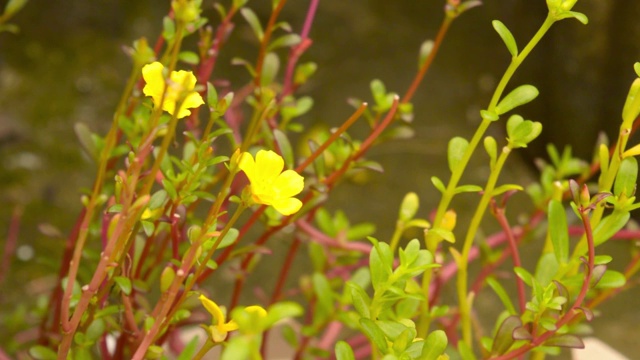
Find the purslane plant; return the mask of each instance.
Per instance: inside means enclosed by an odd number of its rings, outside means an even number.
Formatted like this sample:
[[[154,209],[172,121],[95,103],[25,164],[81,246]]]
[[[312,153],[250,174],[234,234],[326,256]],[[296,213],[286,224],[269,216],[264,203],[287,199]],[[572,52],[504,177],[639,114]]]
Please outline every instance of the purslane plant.
[[[313,99],[298,94],[317,69],[313,62],[299,63],[311,42],[309,38],[319,0],[310,0],[303,28],[298,35],[279,18],[287,0],[273,0],[269,20],[263,24],[244,0],[215,5],[221,19],[208,25],[200,0],[174,0],[154,49],[142,38],[129,51],[134,64],[107,136],[78,132],[98,167],[92,190],[82,198],[84,207],[68,240],[56,287],[49,296],[49,309],[39,326],[38,344],[24,344],[35,359],[199,359],[219,348],[221,359],[264,359],[276,333],[282,333],[292,358],[391,359],[516,359],[529,352],[537,360],[564,347],[582,347],[579,324],[594,317],[593,309],[618,292],[640,269],[640,254],[634,254],[625,273],[606,269],[612,257],[596,253],[597,247],[615,237],[638,238],[640,233],[624,230],[632,211],[639,207],[635,197],[640,145],[626,146],[640,112],[640,62],[634,66],[637,74],[622,112],[623,121],[615,144],[600,143],[592,167],[549,146],[550,163],[542,167],[540,183],[526,188],[535,204],[527,226],[512,226],[505,210],[512,194],[524,190],[526,184],[498,184],[510,154],[537,139],[543,125],[510,112],[536,99],[539,90],[531,85],[519,85],[505,95],[512,76],[554,23],[569,17],[586,24],[587,16],[572,10],[577,0],[547,0],[548,16],[522,51],[505,25],[497,20],[492,23],[512,58],[496,89],[471,140],[456,136],[448,143],[447,158],[451,175],[446,183],[434,176],[431,181],[442,197],[431,219],[415,193],[409,192],[401,202],[395,231],[388,243],[375,238],[375,227],[370,223],[352,224],[343,211],[330,212],[324,207],[337,183],[355,173],[381,167],[365,157],[368,150],[413,118],[411,99],[433,61],[453,20],[481,2],[447,0],[444,19],[435,41],[422,44],[416,76],[403,96],[388,92],[380,80],[371,81],[372,106],[359,102],[354,113],[340,126],[326,133],[310,134],[304,151],[295,150],[289,135],[305,130],[299,118],[312,109]],[[232,60],[247,69],[248,83],[213,85],[217,60],[240,15],[247,22],[259,43],[256,61]],[[291,237],[283,264],[272,264],[278,283],[244,306],[241,297],[260,260],[268,258],[270,241],[277,235]],[[486,285],[496,293],[504,308],[491,331],[473,331],[474,299]],[[463,174],[481,143],[489,159],[487,183],[459,185]],[[523,268],[519,246],[522,239],[539,237],[544,246],[534,271]],[[480,195],[469,223],[459,221],[451,199],[464,192]],[[506,291],[495,271],[510,258],[514,262],[510,276],[517,289],[513,296]],[[346,131],[360,118],[366,118],[371,132],[363,139],[353,139]],[[479,235],[487,211],[496,219],[502,231],[484,238]],[[443,285],[454,280],[458,301],[447,305],[441,296]],[[467,265],[480,257],[481,248],[486,258],[472,283]],[[505,126],[506,141],[484,135],[490,126]],[[293,269],[294,257],[307,253],[310,271]],[[424,239],[401,240],[409,228],[424,231]],[[183,48],[183,39],[198,36],[198,50]],[[223,270],[233,275],[233,287],[221,286]],[[185,339],[188,329],[203,327],[199,337]],[[570,237],[581,238],[572,250]],[[286,285],[295,276],[297,286]]]

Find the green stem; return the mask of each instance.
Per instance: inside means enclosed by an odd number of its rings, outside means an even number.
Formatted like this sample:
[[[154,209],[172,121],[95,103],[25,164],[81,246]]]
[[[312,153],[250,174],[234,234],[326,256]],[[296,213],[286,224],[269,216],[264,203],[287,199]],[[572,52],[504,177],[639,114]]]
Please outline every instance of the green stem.
[[[452,171],[452,175],[439,203],[433,223],[433,228],[438,228],[441,224],[445,214],[455,194],[455,190],[468,163],[471,157],[492,121],[484,118],[474,134],[456,168]],[[517,69],[535,47],[556,20],[549,15],[536,33],[529,42],[517,56],[513,57],[511,62],[498,84],[490,101],[487,111],[491,113],[494,112],[501,97],[507,85]],[[423,277],[422,286],[423,292],[428,300],[423,306],[419,323],[418,333],[423,335],[427,333],[429,324],[429,306],[428,302],[429,294],[429,287],[431,280],[433,270],[427,269]],[[427,232],[425,239],[426,245],[428,250],[434,252],[441,240],[438,235],[432,232]]]
[[[495,166],[492,170],[486,185],[483,191],[483,195],[477,207],[469,226],[464,240],[461,259],[458,263],[457,291],[459,304],[460,318],[462,329],[463,340],[470,346],[472,345],[471,329],[470,306],[467,295],[468,279],[468,259],[471,248],[481,222],[491,199],[499,176],[506,160],[512,149],[508,147],[504,147],[502,152],[496,162]]]

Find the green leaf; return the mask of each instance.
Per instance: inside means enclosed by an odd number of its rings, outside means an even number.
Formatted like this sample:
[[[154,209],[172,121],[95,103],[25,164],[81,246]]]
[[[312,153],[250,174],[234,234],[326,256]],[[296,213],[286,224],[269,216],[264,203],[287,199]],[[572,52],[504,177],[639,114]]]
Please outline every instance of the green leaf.
[[[626,280],[625,276],[621,273],[617,271],[611,270],[606,270],[602,277],[596,285],[596,288],[601,289],[616,288],[620,288],[626,284]]]
[[[384,354],[388,352],[388,348],[387,341],[382,331],[375,322],[369,319],[365,318],[360,318],[359,322],[363,332],[376,346],[380,352]]]
[[[398,216],[398,219],[404,222],[406,222],[413,219],[419,208],[419,200],[418,195],[414,192],[408,192],[404,197],[401,204]]]
[[[187,64],[191,65],[195,65],[199,64],[200,59],[197,53],[190,51],[183,51],[179,53],[178,58],[181,61]]]
[[[154,210],[163,206],[167,198],[167,192],[164,190],[159,190],[152,195],[149,201],[149,202],[148,206],[150,210]]]
[[[588,17],[584,14],[579,12],[571,11],[568,13],[571,14],[571,17],[574,18],[580,22],[584,25],[587,25],[588,23]]]
[[[173,20],[169,16],[165,16],[163,19],[163,30],[162,35],[168,42],[172,41],[175,35],[175,24]]]
[[[300,43],[301,39],[300,35],[294,34],[286,34],[276,39],[268,45],[267,51],[271,51],[280,48],[287,47],[291,47]]]
[[[217,248],[218,250],[229,246],[235,242],[238,237],[239,233],[239,231],[235,228],[230,228],[221,241]]]
[[[114,281],[120,288],[123,293],[127,296],[131,294],[132,286],[131,280],[127,277],[121,276],[116,276],[115,278],[114,276]]]
[[[491,351],[491,355],[501,355],[507,352],[512,345],[515,341],[513,334],[516,329],[522,326],[522,322],[518,316],[513,315],[508,317],[503,321],[498,330],[494,338]]]
[[[454,191],[454,194],[466,193],[471,192],[479,192],[483,190],[483,188],[477,185],[462,185],[457,187]]]
[[[252,29],[259,41],[263,41],[262,40],[264,36],[264,32],[260,21],[255,13],[249,8],[242,8],[240,11],[242,15],[248,23]]]
[[[428,335],[425,341],[420,358],[422,360],[438,360],[440,356],[444,353],[448,343],[447,337],[444,331],[440,330],[435,330]]]
[[[499,186],[492,191],[492,196],[494,197],[502,194],[506,192],[515,190],[519,191],[523,191],[524,190],[521,185],[511,184],[504,184],[500,186]]]
[[[209,107],[210,111],[212,111],[215,109],[218,102],[218,95],[216,90],[214,86],[209,82],[207,82],[207,103]]]
[[[539,93],[536,87],[529,85],[521,85],[512,91],[501,100],[498,104],[495,109],[496,113],[499,115],[503,114],[517,107],[525,104],[530,102],[536,98]]]
[[[556,258],[554,253],[547,253],[542,255],[539,259],[536,267],[535,278],[537,282],[544,286],[550,283],[557,273],[559,266],[558,260]]]
[[[333,308],[334,308],[333,303],[333,291],[326,277],[322,274],[316,271],[312,276],[312,284],[318,300],[318,304],[327,312],[325,313],[331,313]]]
[[[106,329],[106,325],[104,320],[102,318],[98,318],[93,321],[89,326],[86,331],[86,338],[93,343],[95,343],[104,333]]]
[[[519,277],[530,287],[532,287],[534,278],[533,277],[527,270],[521,267],[514,267],[514,271],[518,277]]]
[[[508,50],[513,57],[516,57],[518,54],[518,50],[516,42],[512,34],[504,24],[498,20],[493,20],[492,24],[494,28],[504,42]]]
[[[634,69],[636,73],[637,76],[640,77],[640,62],[636,62],[634,65]]]
[[[448,160],[448,165],[451,172],[453,172],[459,165],[469,144],[467,140],[461,137],[454,137],[449,141],[447,154]]]
[[[614,196],[620,196],[624,193],[628,197],[632,196],[635,191],[637,184],[638,165],[637,161],[634,156],[630,156],[624,158],[621,163],[617,174],[616,175],[614,187]]]
[[[622,111],[623,125],[630,128],[634,121],[640,113],[640,79],[635,79],[632,84],[630,88]]]
[[[284,301],[275,304],[269,307],[267,317],[265,321],[265,326],[270,327],[274,324],[282,320],[287,319],[298,317],[304,313],[303,308],[297,303],[290,301]]]
[[[371,300],[367,293],[358,285],[350,281],[348,284],[350,291],[351,296],[354,307],[360,316],[364,318],[371,318],[370,313],[370,308]]]
[[[482,119],[485,119],[491,121],[496,121],[499,119],[499,115],[496,113],[492,111],[485,110],[481,110],[480,112]]]
[[[180,354],[176,359],[177,360],[192,360],[196,354],[198,347],[200,338],[196,335],[197,336],[193,336],[191,340],[189,341]]]
[[[32,347],[29,349],[29,355],[35,359],[38,360],[56,360],[57,358],[57,354],[51,349],[47,347],[41,345],[37,345]]]
[[[497,157],[497,144],[496,139],[491,136],[488,136],[484,138],[484,147],[486,151],[490,158],[490,166],[492,169],[495,165],[495,164]]]
[[[429,231],[429,232],[437,234],[438,236],[447,241],[451,243],[455,243],[455,236],[451,231],[441,228],[435,228],[427,230]]]
[[[631,214],[627,211],[619,210],[614,210],[611,214],[605,217],[596,227],[593,231],[594,246],[595,244],[597,246],[603,243],[609,239],[625,226],[628,222]]]
[[[260,82],[261,86],[266,86],[272,84],[278,72],[280,64],[280,60],[275,53],[269,52],[264,58],[264,59]]]
[[[446,191],[446,188],[442,181],[436,176],[432,176],[431,179],[432,184],[436,187],[436,189],[443,193]]]
[[[425,40],[421,45],[419,53],[418,66],[420,69],[428,57],[431,53],[434,46],[434,42],[431,40]]]
[[[488,277],[486,281],[487,283],[493,290],[499,298],[508,312],[513,315],[517,314],[516,310],[508,294],[504,288],[496,279],[492,277]]]
[[[355,360],[355,356],[352,349],[349,344],[344,341],[338,341],[335,346],[335,350],[336,360]]]
[[[550,200],[548,207],[549,233],[553,247],[554,253],[559,264],[565,264],[568,262],[569,252],[569,239],[568,228],[565,209],[561,202],[557,200]]]
[[[580,338],[574,335],[566,334],[558,335],[554,336],[542,343],[546,346],[561,347],[571,348],[582,349],[584,348],[584,344]]]
[[[285,162],[286,168],[293,168],[295,164],[294,163],[294,156],[293,152],[292,147],[286,134],[278,129],[274,129],[273,132],[274,138],[277,144],[281,154]]]

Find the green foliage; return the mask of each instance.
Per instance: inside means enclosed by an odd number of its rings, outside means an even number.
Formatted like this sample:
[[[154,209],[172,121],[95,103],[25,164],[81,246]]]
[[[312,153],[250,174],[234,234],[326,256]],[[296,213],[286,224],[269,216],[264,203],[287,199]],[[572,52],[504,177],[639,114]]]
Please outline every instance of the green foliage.
[[[222,359],[261,359],[277,331],[299,358],[327,358],[333,352],[338,360],[373,359],[470,360],[482,357],[517,358],[529,351],[557,353],[559,347],[581,348],[579,321],[593,319],[593,307],[633,283],[639,266],[630,266],[622,273],[607,267],[621,260],[600,254],[600,248],[628,225],[632,211],[640,207],[635,198],[640,145],[627,146],[640,108],[640,78],[632,83],[622,113],[622,126],[612,149],[605,138],[598,142],[592,164],[574,157],[570,148],[547,147],[549,161],[539,160],[540,180],[526,189],[535,204],[519,227],[511,224],[518,214],[505,214],[509,201],[530,179],[499,184],[510,153],[529,146],[542,133],[542,124],[513,113],[501,126],[507,139],[489,130],[502,116],[536,99],[540,91],[533,85],[519,85],[505,95],[513,76],[554,22],[570,17],[587,24],[587,16],[572,10],[577,0],[547,0],[549,16],[521,49],[511,31],[498,19],[491,22],[512,58],[481,116],[482,120],[473,135],[455,136],[446,144],[447,177],[430,176],[437,197],[418,197],[419,191],[406,193],[396,213],[394,232],[388,242],[374,239],[381,220],[354,222],[360,216],[335,207],[331,192],[346,179],[360,185],[370,170],[382,172],[384,167],[367,155],[372,147],[413,136],[414,106],[411,99],[438,51],[450,23],[480,1],[447,1],[441,33],[420,46],[416,76],[403,96],[389,91],[381,79],[370,81],[371,106],[359,100],[350,101],[357,110],[334,128],[321,125],[307,128],[309,118],[318,118],[310,92],[318,65],[306,60],[313,7],[300,34],[284,18],[286,2],[273,0],[269,19],[263,19],[242,0],[214,5],[221,18],[210,24],[200,0],[174,0],[153,49],[143,37],[125,51],[132,57],[132,71],[108,133],[102,136],[80,122],[74,128],[82,147],[96,165],[96,182],[81,198],[83,210],[65,248],[64,260],[49,305],[40,304],[34,313],[42,317],[39,345],[18,344],[36,359],[104,357],[102,343],[115,337],[119,352],[134,359],[200,359],[217,346]],[[489,293],[503,309],[488,330],[472,327],[472,313],[483,313],[473,300]],[[203,342],[194,337],[179,354],[163,343],[196,322],[208,334]],[[486,181],[476,185],[465,174],[481,143],[488,157]],[[233,28],[244,26],[256,51],[227,55],[226,41],[238,41]],[[0,16],[0,31],[18,31],[8,21],[27,1],[10,0]],[[245,69],[242,80],[229,81],[214,67],[227,59]],[[542,252],[521,254],[521,241],[541,242]],[[502,228],[497,234],[487,234],[488,211]],[[367,120],[369,134],[349,130],[362,116]],[[480,276],[471,284],[469,264],[479,258]],[[442,293],[448,287],[455,287],[458,299],[450,304]],[[281,262],[260,263],[275,251],[282,252]],[[535,271],[527,268],[520,255],[536,260]],[[354,205],[391,207],[371,199]],[[443,327],[457,338],[457,347],[451,346]],[[164,69],[152,80],[150,64]],[[256,296],[250,297],[247,284],[257,284]],[[293,268],[297,261],[310,263],[308,268]],[[509,293],[509,281],[515,282],[517,293]],[[220,292],[232,281],[230,296]],[[453,199],[467,192],[465,203]],[[435,209],[423,208],[435,198]],[[640,77],[640,62],[633,67]],[[187,73],[189,81],[176,81]]]

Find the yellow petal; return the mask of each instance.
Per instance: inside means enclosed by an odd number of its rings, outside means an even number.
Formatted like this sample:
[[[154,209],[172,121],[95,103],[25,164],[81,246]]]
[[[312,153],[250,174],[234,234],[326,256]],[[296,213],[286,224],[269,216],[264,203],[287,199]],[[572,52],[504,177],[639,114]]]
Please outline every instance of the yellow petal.
[[[249,306],[245,308],[245,311],[249,313],[254,313],[258,315],[259,317],[263,318],[267,316],[267,311],[263,308],[262,307],[257,305],[252,305],[254,306]]]
[[[164,77],[162,73],[164,66],[159,62],[155,62],[145,65],[142,69],[142,74],[146,84],[143,89],[143,93],[147,96],[151,96],[153,98],[155,106],[159,106],[161,101],[164,90],[165,84]]]
[[[218,324],[218,326],[223,325],[225,319],[221,309],[216,303],[201,294],[199,297],[199,299],[207,311],[211,314],[213,318],[213,322]]]
[[[294,196],[298,194],[303,190],[304,186],[304,178],[296,172],[292,170],[286,170],[279,175],[274,182],[273,185],[280,198],[286,198]]]
[[[248,152],[244,152],[241,156],[239,161],[238,166],[246,175],[251,182],[255,182],[255,175],[254,177],[255,169],[255,162],[253,156]]]
[[[277,201],[272,204],[275,209],[283,215],[287,216],[295,213],[300,210],[302,206],[302,202],[295,198],[288,198],[282,199]]]
[[[284,161],[282,157],[276,153],[270,150],[259,150],[256,156],[256,162],[255,177],[261,181],[269,182],[274,180],[282,171],[284,167]]]

